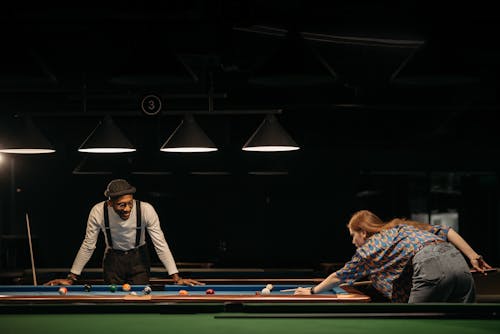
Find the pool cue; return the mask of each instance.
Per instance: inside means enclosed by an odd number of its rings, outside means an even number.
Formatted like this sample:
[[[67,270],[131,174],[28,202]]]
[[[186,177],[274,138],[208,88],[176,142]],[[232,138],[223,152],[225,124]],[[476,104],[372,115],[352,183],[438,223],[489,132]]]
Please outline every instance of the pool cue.
[[[354,282],[351,284],[350,285],[352,286],[364,286],[369,285],[373,282],[369,281],[360,281],[358,282]],[[293,292],[297,290],[299,288],[291,288],[293,289],[288,289],[280,290],[280,292]],[[349,286],[349,285],[349,284],[344,283],[339,285],[340,287],[345,286]]]
[[[348,284],[344,283],[339,285],[340,287],[345,286],[367,286],[371,284],[373,282],[369,281],[356,281],[358,282],[354,282],[350,284]]]
[[[32,271],[33,279],[34,286],[37,286],[36,274],[35,271],[34,258],[33,253],[31,236],[29,219],[28,214],[27,212],[26,215],[26,220],[28,236],[30,252],[31,260]]]

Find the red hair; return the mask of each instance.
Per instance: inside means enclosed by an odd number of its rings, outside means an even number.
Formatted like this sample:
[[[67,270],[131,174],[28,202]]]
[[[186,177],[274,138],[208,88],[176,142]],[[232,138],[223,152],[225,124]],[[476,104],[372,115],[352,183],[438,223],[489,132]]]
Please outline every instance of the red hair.
[[[382,221],[378,216],[371,212],[367,210],[362,210],[353,214],[347,226],[347,227],[353,231],[365,231],[368,237],[383,230],[388,229],[400,224],[404,224],[411,225],[424,230],[430,230],[431,226],[430,224],[407,220],[403,218],[396,218],[388,222]]]

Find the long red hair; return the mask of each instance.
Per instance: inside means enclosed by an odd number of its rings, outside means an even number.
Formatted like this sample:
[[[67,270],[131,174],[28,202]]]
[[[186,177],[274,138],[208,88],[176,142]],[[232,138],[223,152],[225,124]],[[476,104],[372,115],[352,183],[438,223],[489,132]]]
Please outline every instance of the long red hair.
[[[378,216],[371,212],[367,210],[362,210],[353,214],[347,226],[349,228],[354,231],[360,232],[361,231],[365,231],[368,237],[383,230],[388,229],[400,224],[404,224],[411,225],[424,230],[430,230],[431,226],[430,224],[413,221],[402,218],[395,218],[390,221],[386,222],[382,221]]]

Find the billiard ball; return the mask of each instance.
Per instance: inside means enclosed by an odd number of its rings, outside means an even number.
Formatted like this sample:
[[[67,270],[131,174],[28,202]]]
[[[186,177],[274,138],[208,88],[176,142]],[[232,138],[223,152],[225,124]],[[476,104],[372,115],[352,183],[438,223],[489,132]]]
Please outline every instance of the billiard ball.
[[[266,286],[267,290],[268,288],[271,292],[273,288],[273,285],[271,284],[267,284]]]
[[[130,292],[129,295],[131,295],[135,296],[138,294],[134,291]]]
[[[216,292],[212,289],[208,289],[205,291],[207,292],[205,293],[210,295],[215,293]]]
[[[264,295],[270,294],[271,292],[268,288],[264,288],[261,290],[261,294]]]
[[[178,294],[181,295],[188,295],[189,294],[187,290],[182,290],[184,289],[180,290],[179,290]]]
[[[92,288],[90,284],[85,284],[83,287],[85,292],[90,292]]]
[[[151,294],[152,290],[150,286],[145,286],[144,290],[143,288],[143,292],[146,296],[147,295]]]
[[[67,288],[65,287],[60,287],[58,290],[59,294],[62,295],[66,295],[67,293]]]
[[[109,286],[109,288],[110,292],[114,292],[112,293],[116,292],[116,288],[117,289],[115,284],[113,284]]]
[[[122,285],[122,290],[127,292],[131,290],[131,285],[127,283],[126,283]]]

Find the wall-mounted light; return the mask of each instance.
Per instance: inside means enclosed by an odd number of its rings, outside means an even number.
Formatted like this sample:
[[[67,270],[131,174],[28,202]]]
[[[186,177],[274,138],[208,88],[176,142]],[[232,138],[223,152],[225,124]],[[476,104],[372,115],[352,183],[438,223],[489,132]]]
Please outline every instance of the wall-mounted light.
[[[184,118],[179,125],[161,147],[159,151],[168,152],[179,152],[183,153],[192,152],[211,152],[219,150],[216,146],[196,122],[191,114],[186,114]]]
[[[102,122],[101,120],[91,133],[80,146],[78,150],[79,152],[90,153],[127,153],[136,151],[135,147],[130,142],[123,133],[113,121],[111,117],[107,115]]]
[[[242,150],[247,151],[269,152],[290,151],[298,150],[300,148],[297,144],[279,123],[277,119],[274,115],[267,115],[257,129],[244,145]]]
[[[23,154],[42,154],[55,152],[55,149],[49,141],[35,125],[30,117],[27,115],[20,117],[16,116],[17,118],[10,128],[9,135],[4,138],[0,139],[0,152],[4,153]]]

